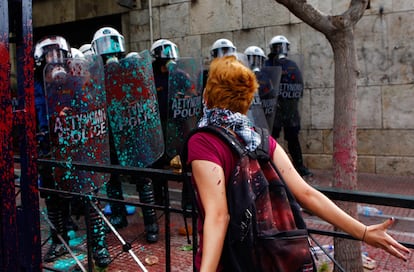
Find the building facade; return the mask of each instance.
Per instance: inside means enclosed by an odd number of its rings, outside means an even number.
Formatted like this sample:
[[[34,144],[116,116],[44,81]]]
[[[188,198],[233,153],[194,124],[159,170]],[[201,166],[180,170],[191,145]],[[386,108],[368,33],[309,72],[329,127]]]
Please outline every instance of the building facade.
[[[178,0],[33,0],[33,22],[35,39],[47,34],[58,34],[66,37],[74,48],[90,42],[95,31],[101,26],[113,26],[122,32],[126,39],[128,51],[141,51],[150,48],[152,42],[160,38],[170,39],[178,45],[181,56],[203,57],[208,64],[210,47],[214,41],[220,38],[230,39],[241,53],[250,45],[260,46],[268,53],[268,43],[274,35],[285,35],[291,43],[290,54],[298,59],[303,72],[305,83],[305,92],[301,104],[302,129],[301,134],[302,148],[307,166],[312,169],[332,169],[332,137],[334,97],[334,73],[333,52],[325,37],[297,18],[284,7],[273,0],[228,0],[224,1]],[[414,153],[414,52],[414,25],[412,20],[414,13],[414,1],[371,0],[369,7],[356,27],[355,33],[360,75],[358,82],[357,120],[358,130],[358,172],[398,175],[414,175]],[[312,5],[327,14],[339,14],[346,10],[350,0],[313,0]]]

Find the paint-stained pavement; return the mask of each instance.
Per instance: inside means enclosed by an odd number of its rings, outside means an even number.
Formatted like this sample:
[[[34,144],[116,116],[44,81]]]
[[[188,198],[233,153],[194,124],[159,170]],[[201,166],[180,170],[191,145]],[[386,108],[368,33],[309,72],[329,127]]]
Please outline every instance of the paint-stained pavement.
[[[165,231],[164,222],[165,217],[162,211],[158,211],[159,221],[161,229],[159,242],[149,245],[145,240],[144,228],[141,211],[138,207],[134,214],[128,216],[129,226],[119,231],[123,239],[131,245],[132,252],[143,264],[149,272],[165,271]],[[171,271],[192,271],[192,257],[191,244],[188,243],[187,238],[182,232],[184,225],[184,217],[180,214],[171,214]],[[397,222],[388,232],[399,241],[414,243],[414,210],[371,205],[382,211],[382,215],[367,217],[360,214],[360,219],[366,223],[377,223],[391,216],[397,217]],[[358,179],[359,190],[395,194],[414,195],[414,177],[397,177],[369,174],[359,174]],[[410,254],[409,262],[403,262],[381,250],[363,244],[363,252],[368,256],[367,267],[372,264],[374,268],[365,270],[376,272],[382,271],[414,272],[414,253]],[[122,245],[113,233],[109,233],[107,239],[111,255],[113,260],[106,271],[123,272],[141,271],[140,267],[131,254],[122,250]],[[72,238],[69,244],[74,253],[78,256],[85,269],[88,269],[86,247],[86,237],[83,216],[78,219],[74,218],[81,229],[76,232],[70,232]],[[45,272],[47,267],[60,271],[75,271],[76,264],[69,254],[52,263],[45,264]],[[314,171],[314,177],[308,180],[312,185],[329,186],[333,175],[327,171]],[[172,207],[178,207],[180,192],[180,184],[170,183],[171,191]],[[331,225],[325,223],[310,216],[307,220],[309,228],[332,229]],[[133,191],[136,187],[124,183],[124,190],[128,199],[137,201],[137,193]],[[313,235],[321,245],[332,245],[332,238],[331,237]],[[45,221],[41,216],[42,234],[42,242],[47,239],[49,232]],[[151,265],[147,263],[152,257],[156,257],[156,263]],[[42,247],[43,253],[47,250],[48,244]],[[187,219],[188,225],[191,226],[191,219]],[[320,260],[327,260],[323,255]]]

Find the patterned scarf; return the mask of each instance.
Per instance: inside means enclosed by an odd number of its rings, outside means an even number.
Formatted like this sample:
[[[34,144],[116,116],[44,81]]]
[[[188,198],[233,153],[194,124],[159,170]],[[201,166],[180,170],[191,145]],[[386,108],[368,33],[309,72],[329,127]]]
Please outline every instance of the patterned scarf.
[[[225,128],[233,131],[243,140],[246,145],[247,150],[254,151],[260,145],[261,141],[260,135],[256,132],[254,130],[250,121],[247,116],[237,112],[235,113],[229,110],[216,108],[210,109],[205,108],[203,116],[199,122],[198,127],[203,127],[211,124],[212,125],[221,126]]]

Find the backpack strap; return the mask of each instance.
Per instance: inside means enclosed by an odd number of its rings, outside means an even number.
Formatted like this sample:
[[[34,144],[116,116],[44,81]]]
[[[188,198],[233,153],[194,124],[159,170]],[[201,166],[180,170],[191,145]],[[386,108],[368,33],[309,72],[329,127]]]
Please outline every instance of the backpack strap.
[[[236,137],[236,136],[231,133],[231,131],[223,127],[212,125],[208,125],[203,127],[193,130],[191,134],[192,135],[197,132],[206,132],[211,133],[217,136],[222,140],[237,154],[241,157],[248,154],[249,153],[247,149],[245,147]]]
[[[268,129],[255,127],[255,131],[259,134],[261,138],[261,142],[259,146],[257,148],[254,153],[254,158],[259,160],[263,160],[265,161],[270,159],[269,152],[269,137],[270,135]]]
[[[211,133],[217,136],[222,140],[240,157],[250,154],[243,145],[228,129],[218,126],[213,125],[209,125],[200,128],[196,128],[190,131],[185,141],[182,149],[180,155],[181,160],[183,169],[182,173],[186,176],[188,172],[191,172],[191,166],[187,165],[188,153],[188,142],[191,137],[195,134],[199,132],[206,132]],[[187,184],[189,179],[185,177]]]
[[[189,172],[191,172],[191,166],[187,165],[188,155],[188,142],[191,137],[195,134],[199,132],[206,132],[211,133],[217,136],[227,144],[240,158],[250,153],[236,137],[228,129],[218,126],[213,125],[210,125],[199,128],[196,128],[190,131],[184,143],[183,148],[180,154],[182,165],[183,170],[182,173],[184,176],[184,187],[186,191],[193,191],[190,177],[188,175]],[[182,198],[182,207],[184,208],[189,205],[189,197],[186,199]],[[193,198],[194,201],[197,198]]]
[[[185,165],[188,157],[188,142],[191,137],[195,134],[199,132],[208,132],[218,136],[219,137],[232,148],[235,152],[241,156],[246,152],[243,147],[241,143],[237,140],[235,136],[231,134],[231,132],[226,129],[225,128],[213,125],[210,125],[202,127],[191,130],[187,137],[182,150],[181,155],[183,165]]]
[[[249,153],[238,139],[228,130],[222,127],[211,125],[191,130],[186,139],[184,143],[183,148],[180,154],[180,159],[181,157],[183,171],[182,171],[184,183],[183,190],[184,192],[184,188],[192,196],[182,200],[182,208],[184,209],[191,204],[194,210],[195,206],[196,207],[195,203],[197,203],[197,197],[192,187],[193,187],[190,176],[187,174],[191,172],[191,166],[187,165],[188,155],[188,143],[190,138],[195,134],[199,132],[206,132],[211,133],[218,136],[222,140],[241,158]]]

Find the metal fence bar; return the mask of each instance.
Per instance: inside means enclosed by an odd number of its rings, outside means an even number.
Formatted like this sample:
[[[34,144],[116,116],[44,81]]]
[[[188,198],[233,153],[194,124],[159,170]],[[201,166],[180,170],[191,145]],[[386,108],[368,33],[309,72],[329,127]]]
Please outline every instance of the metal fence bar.
[[[19,242],[20,264],[25,268],[21,270],[33,272],[42,270],[42,263],[40,237],[40,216],[37,211],[39,206],[38,181],[38,174],[36,160],[37,153],[36,128],[36,123],[33,70],[34,68],[33,47],[32,0],[24,0],[20,1],[8,1],[13,3],[14,11],[9,13],[17,22],[14,31],[16,31],[16,53],[17,97],[19,102],[14,113],[14,120],[15,124],[18,129],[18,140],[20,145],[21,165],[21,177],[20,181],[21,187],[21,204],[18,215],[18,228],[24,228],[25,232],[19,234]]]
[[[37,159],[38,164],[43,164],[51,166],[60,167],[75,167],[76,169],[93,171],[109,173],[115,173],[127,175],[146,177],[162,177],[167,180],[178,181],[183,181],[183,174],[174,172],[173,170],[169,170],[150,168],[130,167],[126,166],[114,165],[101,165],[86,163],[72,162],[69,164],[64,161],[60,161],[45,159]],[[18,161],[18,157],[14,158]],[[192,175],[189,172],[188,175]]]
[[[412,209],[414,206],[414,197],[406,195],[378,193],[376,192],[356,191],[327,187],[313,186],[318,190],[327,195],[330,199],[349,202],[364,203]],[[135,175],[150,177],[163,176],[165,180],[184,182],[184,179],[190,177],[192,173],[176,173],[171,170],[154,169],[150,168],[128,167],[113,165],[108,166],[79,163],[71,163],[70,166],[78,169],[101,172],[112,173],[121,173],[134,176]],[[164,210],[168,214],[172,212],[179,213],[185,213],[184,209],[179,209],[151,204],[137,203],[133,203],[123,200],[117,200],[96,196],[96,199],[103,201],[109,201],[138,206],[146,206]],[[352,236],[342,232],[321,230],[309,228],[309,232],[313,234],[336,237],[355,240]],[[54,166],[67,167],[66,162],[42,159],[37,160],[39,164],[46,164]],[[414,243],[400,242],[408,248],[414,248]],[[169,258],[170,248],[166,249],[166,257],[168,259],[165,264],[170,264]],[[71,195],[83,195],[78,193],[66,192]],[[50,192],[56,191],[52,189],[40,189]],[[167,234],[166,239],[171,238]],[[167,242],[166,247],[171,246]]]
[[[314,186],[315,188],[323,193],[331,199],[335,200],[351,202],[372,204],[412,209],[414,206],[414,196],[403,195],[399,194],[390,194],[374,192],[358,191],[347,190],[329,187],[324,187]]]

